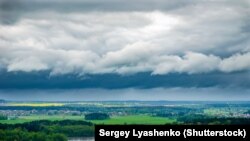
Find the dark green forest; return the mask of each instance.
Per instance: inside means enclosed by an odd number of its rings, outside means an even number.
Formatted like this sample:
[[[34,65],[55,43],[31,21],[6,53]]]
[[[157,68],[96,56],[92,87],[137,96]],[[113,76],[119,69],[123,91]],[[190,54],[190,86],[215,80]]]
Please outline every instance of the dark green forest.
[[[69,137],[89,137],[94,135],[94,127],[92,123],[83,121],[68,120],[58,121],[41,120],[39,121],[34,121],[26,123],[20,124],[0,124],[0,141],[66,141],[68,136]]]

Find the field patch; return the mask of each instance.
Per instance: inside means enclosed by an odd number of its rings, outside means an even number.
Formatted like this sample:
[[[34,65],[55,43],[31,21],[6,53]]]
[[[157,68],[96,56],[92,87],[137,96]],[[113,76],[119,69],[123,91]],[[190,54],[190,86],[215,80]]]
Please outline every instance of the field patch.
[[[96,124],[149,124],[167,124],[172,123],[176,121],[175,119],[166,118],[162,117],[155,117],[148,115],[131,115],[129,116],[121,116],[111,117],[110,119],[102,120],[89,120],[92,122]]]
[[[132,115],[128,116],[114,116],[109,119],[103,120],[86,120],[92,122],[95,124],[165,124],[172,123],[176,121],[175,119],[166,118],[162,117],[155,117],[148,115]],[[0,123],[13,124],[19,123],[23,123],[38,120],[84,120],[84,117],[82,116],[73,116],[55,115],[51,116],[47,115],[35,115],[33,116],[21,116],[16,119],[6,120],[0,120]]]

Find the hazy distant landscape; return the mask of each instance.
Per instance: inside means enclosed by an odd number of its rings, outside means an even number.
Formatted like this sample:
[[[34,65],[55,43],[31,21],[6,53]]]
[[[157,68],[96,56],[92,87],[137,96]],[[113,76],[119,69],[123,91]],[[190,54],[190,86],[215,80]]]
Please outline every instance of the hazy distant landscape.
[[[208,101],[131,101],[98,101],[80,102],[82,101],[74,102],[40,102],[36,101],[30,102],[24,102],[7,101],[1,100],[0,109],[0,134],[2,138],[6,136],[5,140],[13,140],[16,138],[24,138],[20,136],[25,133],[27,137],[39,139],[39,135],[43,140],[45,135],[50,139],[61,137],[62,140],[66,140],[74,138],[93,137],[94,133],[94,124],[113,124],[117,125],[132,124],[157,124],[161,125],[170,124],[182,124],[215,125],[250,124],[250,102],[238,102],[229,101],[231,102],[221,101],[214,102]],[[89,120],[85,117],[92,114],[96,115]],[[104,119],[98,117],[100,114],[107,115]],[[11,137],[7,137],[12,133]],[[31,135],[33,134],[38,134],[38,135]]]

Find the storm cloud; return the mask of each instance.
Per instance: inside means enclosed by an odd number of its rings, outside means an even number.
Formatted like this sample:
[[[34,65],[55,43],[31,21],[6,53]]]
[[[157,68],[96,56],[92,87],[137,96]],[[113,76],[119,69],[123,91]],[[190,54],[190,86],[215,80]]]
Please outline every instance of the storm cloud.
[[[171,73],[182,73],[193,74],[217,72],[228,73],[245,71],[249,71],[250,67],[250,2],[247,0],[220,0],[216,1],[210,0],[186,0],[168,1],[159,0],[155,1],[145,0],[125,1],[105,0],[100,2],[96,0],[73,1],[59,0],[46,1],[42,0],[15,0],[13,1],[1,0],[0,15],[0,68],[10,72],[21,71],[25,72],[44,71],[49,71],[50,75],[75,74],[83,75],[88,74],[99,74],[114,73],[123,75],[149,72],[153,75],[163,75]]]

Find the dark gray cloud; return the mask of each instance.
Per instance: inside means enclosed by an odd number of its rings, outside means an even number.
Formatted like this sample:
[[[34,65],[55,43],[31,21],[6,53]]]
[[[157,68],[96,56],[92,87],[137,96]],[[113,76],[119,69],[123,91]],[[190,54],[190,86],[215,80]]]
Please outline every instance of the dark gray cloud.
[[[19,0],[0,0],[0,23],[3,24],[11,24],[17,22],[19,18],[20,15],[21,17],[20,11],[19,11],[21,7],[21,4]]]
[[[1,23],[6,24],[12,24],[18,21],[20,18],[22,16],[30,13],[46,11],[54,11],[62,13],[77,12],[103,11],[115,12],[122,11],[141,11],[164,10],[172,10],[188,5],[193,4],[194,0],[182,0],[172,1],[154,0],[156,1],[148,0],[125,0],[127,1],[119,0],[101,0],[103,1],[95,0],[0,0],[0,10],[1,14],[0,15]]]
[[[5,6],[5,10],[13,10],[13,9],[22,11],[35,10],[55,10],[67,12],[78,11],[100,10],[101,11],[138,11],[159,10],[166,10],[175,9],[179,7],[183,7],[183,6],[196,4],[200,0],[178,0],[174,1],[168,0],[125,0],[127,1],[121,0],[101,0],[103,1],[95,0],[1,0],[1,3]],[[19,7],[15,7],[17,6],[17,3]],[[204,2],[206,1],[201,1]]]
[[[38,12],[47,11],[54,11],[62,13],[75,12],[84,12],[97,11],[112,12],[116,12],[147,11],[153,11],[157,10],[171,12],[179,11],[179,14],[184,14],[188,15],[193,12],[195,12],[196,7],[205,6],[203,10],[209,9],[213,9],[213,7],[223,7],[236,8],[239,10],[241,10],[249,8],[249,0],[237,0],[239,1],[231,0],[216,0],[218,1],[210,0],[174,0],[176,1],[168,0],[125,0],[127,1],[121,0],[101,0],[103,1],[97,0],[0,0],[0,10],[3,16],[6,16],[2,20],[7,17],[10,18],[18,17],[23,14]]]
[[[150,72],[146,73],[139,73],[131,75],[122,76],[117,74],[104,74],[88,75],[80,76],[76,74],[71,74],[55,76],[52,77],[48,74],[51,72],[34,72],[30,73],[16,72],[1,72],[0,75],[1,80],[0,83],[0,89],[56,89],[86,89],[90,88],[111,89],[124,89],[129,88],[150,89],[159,87],[166,88],[174,88],[178,87],[187,88],[193,87],[198,88],[208,88],[215,87],[223,89],[227,88],[236,89],[234,88],[248,89],[250,86],[250,77],[249,72],[225,73],[219,73],[219,72],[204,74],[195,74],[191,75],[185,74],[179,74],[155,75],[151,75]]]
[[[42,71],[49,71],[51,75],[55,75],[72,73],[81,75],[113,73],[125,75],[146,72],[151,72],[152,75],[163,75],[171,73],[185,73],[190,74],[220,72],[224,73],[241,72],[249,71],[250,67],[250,34],[249,30],[250,4],[248,0],[241,0],[237,1],[231,0],[180,0],[174,1],[154,0],[130,0],[126,1],[108,0],[99,1],[95,0],[75,0],[71,1],[67,0],[0,0],[0,18],[1,22],[0,27],[0,68],[5,69],[9,72],[21,71],[25,72]]]

